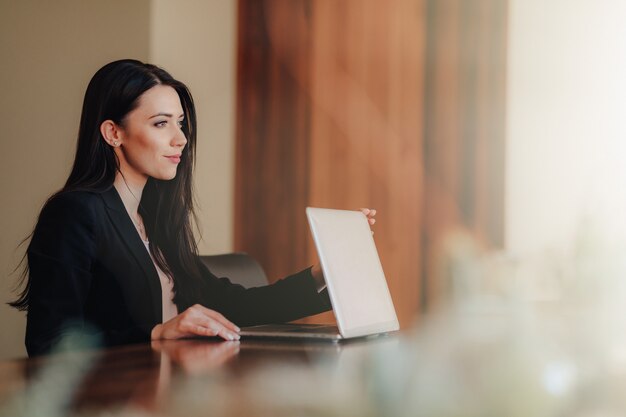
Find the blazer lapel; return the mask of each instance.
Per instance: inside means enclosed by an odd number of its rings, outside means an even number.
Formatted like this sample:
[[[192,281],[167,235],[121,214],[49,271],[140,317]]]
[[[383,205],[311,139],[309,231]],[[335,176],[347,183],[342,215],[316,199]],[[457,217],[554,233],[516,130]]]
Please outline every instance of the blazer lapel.
[[[129,251],[140,266],[144,273],[144,277],[149,285],[152,300],[153,312],[157,324],[162,322],[162,292],[159,277],[151,257],[137,231],[122,202],[121,198],[114,187],[112,185],[110,189],[101,194],[108,212],[110,218],[115,228],[122,238]]]

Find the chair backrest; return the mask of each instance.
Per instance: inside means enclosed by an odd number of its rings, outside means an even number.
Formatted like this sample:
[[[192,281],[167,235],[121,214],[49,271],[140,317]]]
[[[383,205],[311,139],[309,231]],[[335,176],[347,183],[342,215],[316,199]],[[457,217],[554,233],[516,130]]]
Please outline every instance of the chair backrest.
[[[219,277],[227,277],[233,282],[248,288],[267,285],[268,281],[265,272],[259,263],[253,258],[245,253],[226,253],[228,254],[210,255],[206,255],[200,256],[202,261],[213,274]]]

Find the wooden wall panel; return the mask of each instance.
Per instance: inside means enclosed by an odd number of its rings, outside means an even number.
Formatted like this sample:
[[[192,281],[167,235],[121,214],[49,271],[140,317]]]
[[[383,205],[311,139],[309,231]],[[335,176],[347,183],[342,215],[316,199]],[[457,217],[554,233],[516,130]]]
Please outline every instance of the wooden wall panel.
[[[235,226],[235,248],[247,252],[261,262],[272,281],[303,268],[308,264],[306,244],[308,233],[303,210],[308,201],[309,171],[308,143],[310,134],[310,103],[308,94],[299,82],[308,79],[310,47],[308,29],[304,22],[308,1],[300,0],[278,1],[254,1],[241,2],[239,7],[238,80],[236,159]],[[277,40],[287,41],[291,46],[287,52]],[[280,29],[281,36],[277,38],[271,34]]]
[[[367,205],[379,211],[375,237],[402,326],[408,325],[419,311],[433,304],[447,289],[437,263],[441,243],[449,232],[461,227],[488,245],[497,246],[502,242],[504,151],[504,81],[506,30],[506,0],[386,0],[239,0],[239,24],[235,249],[247,251],[261,261],[271,278],[279,278],[316,260],[303,209],[308,205],[353,209]],[[330,321],[330,315],[313,319]]]
[[[422,67],[424,36],[421,0],[398,0],[383,2],[371,0],[336,2],[316,2],[313,24],[311,136],[310,147],[311,168],[309,201],[316,206],[345,208],[372,207],[378,210],[375,238],[401,324],[408,324],[418,311],[421,262],[420,244],[422,207]]]

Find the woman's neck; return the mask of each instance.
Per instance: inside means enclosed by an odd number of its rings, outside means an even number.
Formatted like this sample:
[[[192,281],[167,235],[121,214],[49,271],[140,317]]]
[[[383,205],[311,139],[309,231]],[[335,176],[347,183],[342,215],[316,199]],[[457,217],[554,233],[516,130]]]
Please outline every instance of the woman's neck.
[[[147,181],[147,177],[137,177],[130,175],[122,175],[119,171],[116,175],[114,182],[114,186],[119,194],[126,209],[130,216],[137,220],[138,214],[139,202],[141,201],[143,190]]]

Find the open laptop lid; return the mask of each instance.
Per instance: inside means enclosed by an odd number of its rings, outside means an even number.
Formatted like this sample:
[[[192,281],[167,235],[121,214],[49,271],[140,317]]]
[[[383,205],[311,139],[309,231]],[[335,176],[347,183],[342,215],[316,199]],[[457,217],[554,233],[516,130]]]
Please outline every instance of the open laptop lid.
[[[362,212],[307,207],[306,213],[324,274],[333,308],[341,335],[346,338],[355,337],[398,330],[399,324],[367,218]]]

